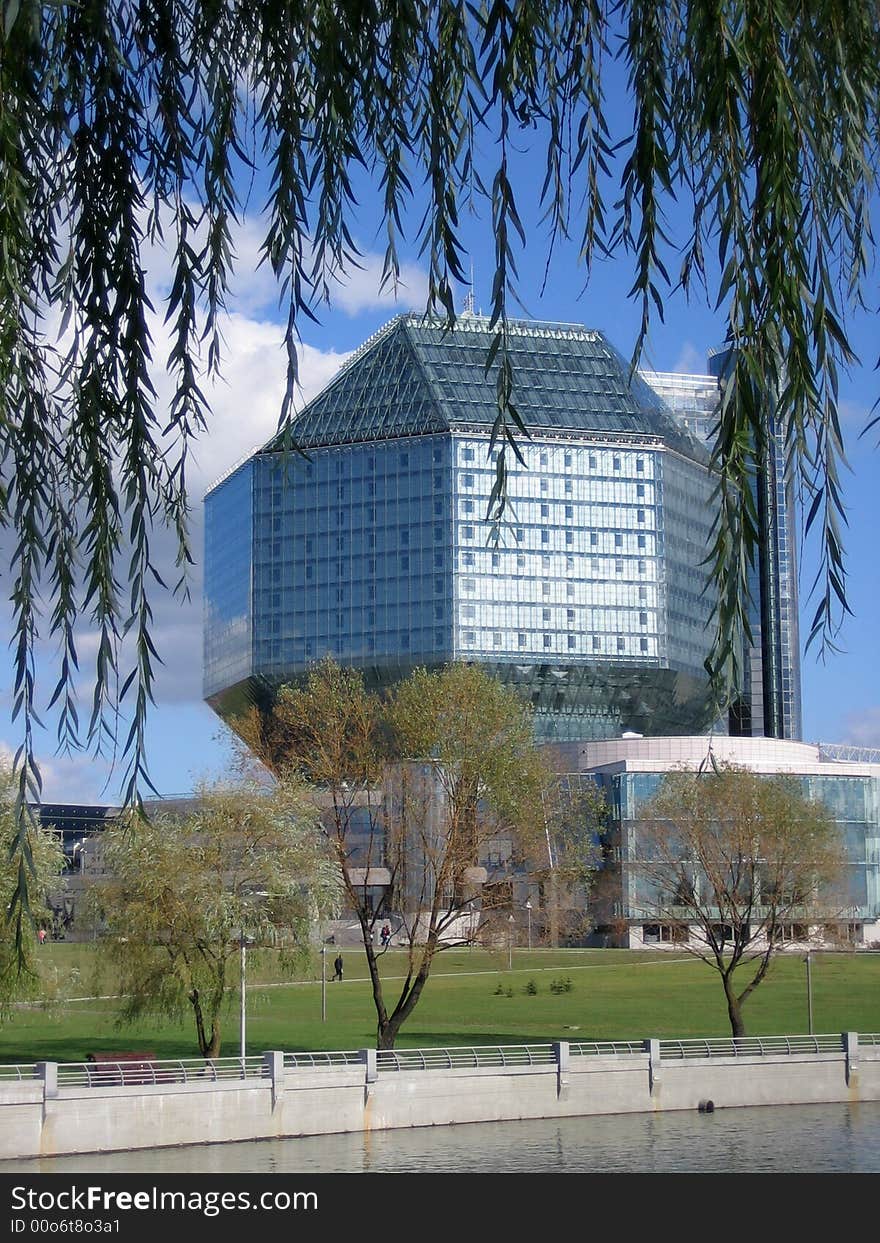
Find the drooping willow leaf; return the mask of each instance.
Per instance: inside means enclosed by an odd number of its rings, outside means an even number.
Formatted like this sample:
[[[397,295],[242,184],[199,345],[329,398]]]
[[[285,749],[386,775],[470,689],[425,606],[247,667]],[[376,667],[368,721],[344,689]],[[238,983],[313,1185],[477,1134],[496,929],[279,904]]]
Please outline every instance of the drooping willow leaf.
[[[721,399],[715,455],[719,506],[708,566],[719,599],[711,671],[723,693],[736,683],[757,527],[748,505],[749,480],[771,436],[780,442],[822,548],[810,642],[831,645],[846,601],[838,389],[840,369],[852,360],[845,319],[873,264],[880,32],[877,0],[553,0],[264,0],[259,5],[235,0],[0,0],[0,507],[12,535],[11,590],[16,632],[14,704],[23,739],[19,762],[20,880],[10,910],[19,922],[28,910],[27,808],[40,795],[33,729],[37,719],[35,646],[42,636],[58,642],[59,670],[51,700],[62,745],[120,750],[128,802],[148,780],[143,728],[156,677],[150,599],[165,580],[153,552],[160,527],[176,532],[179,578],[169,588],[186,591],[189,446],[210,421],[200,382],[222,368],[222,320],[235,261],[232,239],[258,168],[267,172],[263,258],[276,275],[286,308],[287,393],[279,417],[286,426],[296,389],[298,328],[358,256],[354,225],[357,176],[371,176],[378,187],[386,285],[397,282],[404,240],[421,252],[428,269],[428,309],[454,322],[457,287],[466,281],[462,215],[483,204],[494,240],[492,298],[498,413],[491,435],[499,463],[487,518],[496,530],[509,514],[507,467],[528,432],[517,412],[517,379],[506,345],[510,309],[517,301],[517,257],[525,236],[511,151],[529,148],[543,170],[541,235],[548,252],[564,237],[576,240],[586,275],[599,254],[628,264],[642,320],[633,360],[673,286],[704,292],[724,317],[735,360]],[[164,312],[171,327],[170,357],[154,359],[144,272],[146,248],[164,238],[174,270]],[[73,693],[79,620],[97,632],[92,711],[81,723]],[[152,365],[166,366],[175,384],[168,409],[159,409],[149,374]],[[118,741],[120,697],[132,724]],[[628,84],[625,116],[618,101],[622,74]]]

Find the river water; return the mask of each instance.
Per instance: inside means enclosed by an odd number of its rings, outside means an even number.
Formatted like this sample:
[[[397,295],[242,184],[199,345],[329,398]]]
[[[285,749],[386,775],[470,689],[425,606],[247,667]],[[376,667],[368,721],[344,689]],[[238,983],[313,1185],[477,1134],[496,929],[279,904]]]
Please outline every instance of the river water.
[[[709,1115],[695,1111],[462,1125],[142,1151],[0,1162],[0,1172],[162,1174],[418,1173],[693,1173],[702,1172],[769,1173],[880,1173],[880,1102],[864,1104],[717,1109]]]

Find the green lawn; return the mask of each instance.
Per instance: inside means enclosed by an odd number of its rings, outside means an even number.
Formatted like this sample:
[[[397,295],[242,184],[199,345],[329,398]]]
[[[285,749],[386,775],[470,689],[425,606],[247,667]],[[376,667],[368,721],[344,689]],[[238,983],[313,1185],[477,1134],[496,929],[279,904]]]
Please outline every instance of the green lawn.
[[[440,956],[420,1002],[398,1039],[398,1046],[544,1042],[552,1039],[593,1040],[718,1036],[730,1034],[718,975],[705,965],[683,954],[603,950],[515,951],[511,971],[505,954],[453,949]],[[79,1061],[90,1051],[150,1049],[160,1057],[197,1057],[192,1023],[141,1022],[134,1029],[115,1026],[116,1004],[112,997],[113,981],[93,979],[93,946],[54,944],[40,951],[50,999],[40,1006],[16,1009],[0,1028],[0,1064],[40,1060]],[[327,1020],[321,1021],[322,987],[320,979],[276,984],[271,962],[254,962],[248,978],[248,1053],[271,1048],[289,1050],[354,1049],[375,1044],[375,1019],[362,951],[345,949],[345,981],[325,983]],[[880,1031],[880,955],[814,954],[812,969],[813,1016],[815,1032]],[[780,956],[744,1010],[749,1035],[807,1032],[806,971],[801,953]],[[225,1020],[223,1056],[238,1054],[238,995],[233,993]],[[381,960],[390,1002],[404,956],[391,951]],[[551,981],[571,980],[571,991],[552,992]],[[531,980],[538,992],[526,991]]]

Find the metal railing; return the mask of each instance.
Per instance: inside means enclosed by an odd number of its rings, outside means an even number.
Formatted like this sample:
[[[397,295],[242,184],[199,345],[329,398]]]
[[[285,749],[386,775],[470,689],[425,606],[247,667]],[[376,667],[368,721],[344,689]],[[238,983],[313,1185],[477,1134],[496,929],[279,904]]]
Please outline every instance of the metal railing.
[[[269,1076],[269,1070],[261,1056],[243,1058],[139,1061],[64,1063],[58,1065],[58,1087],[142,1086],[156,1084],[202,1083],[235,1080],[260,1079]]]
[[[377,1067],[379,1071],[387,1071],[472,1068],[477,1067],[507,1067],[556,1064],[556,1056],[552,1044],[538,1045],[462,1047],[389,1050],[378,1050],[377,1055]]]
[[[58,1087],[142,1086],[168,1084],[201,1084],[224,1081],[261,1080],[272,1078],[272,1068],[262,1055],[247,1058],[139,1060],[61,1063],[56,1066]],[[392,1072],[419,1070],[538,1066],[556,1065],[556,1050],[552,1043],[521,1045],[457,1046],[376,1051],[376,1070]],[[673,1060],[835,1053],[845,1052],[844,1036],[835,1034],[671,1040],[658,1040],[660,1060]],[[288,1052],[283,1054],[284,1071],[364,1066],[369,1052],[361,1050]],[[648,1054],[648,1041],[577,1041],[568,1043],[570,1057],[628,1057]],[[0,1064],[0,1083],[38,1079],[36,1064]],[[880,1047],[880,1033],[857,1033],[859,1047]]]
[[[840,1053],[845,1048],[840,1034],[829,1035],[777,1036],[679,1040],[660,1040],[659,1045],[661,1060],[722,1057],[788,1055],[804,1053]]]
[[[645,1041],[630,1041],[628,1042],[570,1042],[569,1047],[570,1056],[627,1056],[637,1054],[646,1054]]]
[[[339,1067],[363,1065],[363,1059],[359,1050],[351,1051],[306,1052],[284,1053],[284,1070],[330,1067]]]
[[[880,764],[880,748],[855,746],[848,744],[819,742],[817,745],[819,753],[821,759],[839,762],[863,763]]]
[[[36,1076],[36,1069],[34,1064],[11,1064],[7,1065],[0,1065],[0,1081],[17,1080],[33,1080]]]

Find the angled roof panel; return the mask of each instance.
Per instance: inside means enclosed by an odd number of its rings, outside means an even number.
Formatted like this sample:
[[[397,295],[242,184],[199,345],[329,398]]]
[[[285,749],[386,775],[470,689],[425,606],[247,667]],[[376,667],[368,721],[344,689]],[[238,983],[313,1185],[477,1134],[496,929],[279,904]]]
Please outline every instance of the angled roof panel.
[[[497,414],[496,383],[498,359],[486,373],[486,358],[495,333],[485,318],[464,314],[450,331],[441,320],[405,314],[391,321],[353,355],[325,390],[310,402],[294,422],[291,433],[301,447],[362,442],[449,431],[463,425],[491,427]],[[514,402],[527,428],[534,433],[567,432],[658,437],[692,457],[705,458],[704,448],[674,417],[660,397],[635,373],[630,380],[628,363],[600,333],[575,325],[514,321],[508,325],[509,353],[514,375]],[[265,446],[270,450],[278,444],[277,438]]]

